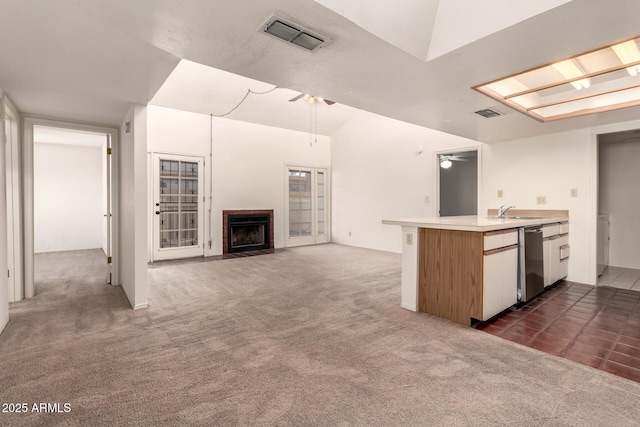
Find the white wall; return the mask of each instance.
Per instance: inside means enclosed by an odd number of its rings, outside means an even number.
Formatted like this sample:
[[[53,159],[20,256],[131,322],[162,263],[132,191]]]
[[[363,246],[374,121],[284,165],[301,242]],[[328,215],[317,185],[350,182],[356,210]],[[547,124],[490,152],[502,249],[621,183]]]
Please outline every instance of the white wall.
[[[598,161],[597,134],[640,128],[640,121],[635,121],[516,140],[487,145],[483,149],[483,186],[482,209],[495,208],[501,205],[514,205],[519,209],[569,209],[571,257],[569,263],[568,280],[595,285],[597,280],[596,269],[596,227],[598,202]],[[537,196],[546,196],[547,205],[536,205]],[[628,182],[623,186],[627,189],[637,186],[636,182]],[[571,197],[570,189],[578,189],[578,197]],[[503,198],[497,198],[498,189],[504,190]]]
[[[205,158],[205,195],[207,199],[205,206],[205,242],[209,242],[209,223],[208,216],[210,183],[213,183],[213,196],[211,225],[211,248],[205,246],[205,256],[222,254],[222,211],[233,209],[274,209],[274,247],[280,248],[285,246],[285,231],[284,212],[286,188],[285,173],[285,164],[326,167],[330,166],[331,160],[329,137],[319,136],[311,147],[308,133],[237,121],[221,118],[214,118],[212,128],[209,115],[200,114],[154,106],[148,106],[148,152],[154,152],[196,156]],[[210,166],[211,138],[213,138],[213,177],[212,182]],[[152,221],[152,206],[149,204],[148,215]]]
[[[610,265],[629,268],[640,268],[640,198],[640,141],[605,144],[600,144],[599,155],[599,212],[610,214]]]
[[[101,174],[102,160],[100,148],[96,147],[34,142],[34,249],[36,253],[100,248],[102,244],[102,178]]]
[[[587,129],[574,131],[488,145],[483,149],[483,212],[490,208],[496,208],[502,205],[515,205],[517,209],[554,209],[569,210],[571,258],[569,264],[568,280],[584,283],[591,283],[590,269],[592,245],[589,241],[590,227],[593,214],[593,193],[592,182],[595,172],[592,162],[594,148],[590,141],[592,133]],[[538,196],[546,196],[547,205],[536,204]],[[570,197],[571,188],[578,189],[578,197],[574,198]],[[503,198],[498,198],[496,192],[503,189]]]
[[[136,309],[147,307],[148,303],[147,262],[147,163],[146,159],[147,139],[147,107],[137,106],[132,106],[121,126],[121,132],[120,145],[115,154],[119,156],[120,166],[119,197],[119,239],[120,281],[132,307]],[[125,125],[128,121],[130,125],[130,133],[125,133]]]
[[[380,224],[383,219],[388,219],[436,216],[436,169],[437,165],[436,152],[448,149],[480,146],[478,142],[369,113],[362,112],[340,128],[331,138],[332,170],[332,194],[333,242],[395,252],[402,252],[401,227]],[[422,154],[417,154],[417,147],[422,147]],[[430,197],[430,202],[426,202],[424,197]]]

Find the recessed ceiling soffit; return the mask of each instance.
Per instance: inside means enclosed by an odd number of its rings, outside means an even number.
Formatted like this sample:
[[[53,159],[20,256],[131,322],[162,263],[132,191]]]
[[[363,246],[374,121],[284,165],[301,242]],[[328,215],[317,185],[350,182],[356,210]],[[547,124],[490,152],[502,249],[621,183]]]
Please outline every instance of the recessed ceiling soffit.
[[[478,91],[499,101],[541,122],[545,122],[640,105],[640,35],[631,39],[621,41],[529,70],[474,87]]]

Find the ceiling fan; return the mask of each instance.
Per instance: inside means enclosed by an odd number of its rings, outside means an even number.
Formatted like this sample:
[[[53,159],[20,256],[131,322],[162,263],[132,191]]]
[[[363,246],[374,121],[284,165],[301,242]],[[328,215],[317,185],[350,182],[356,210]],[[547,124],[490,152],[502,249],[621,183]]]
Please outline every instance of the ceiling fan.
[[[440,167],[444,169],[447,169],[451,167],[453,161],[468,161],[469,159],[468,157],[450,154],[445,154],[447,155],[439,155],[440,163]]]
[[[306,93],[302,93],[297,96],[289,100],[289,102],[294,102],[302,98],[310,104],[319,103],[324,103],[328,105],[332,105],[335,104],[335,101],[328,100],[318,96],[312,95]]]

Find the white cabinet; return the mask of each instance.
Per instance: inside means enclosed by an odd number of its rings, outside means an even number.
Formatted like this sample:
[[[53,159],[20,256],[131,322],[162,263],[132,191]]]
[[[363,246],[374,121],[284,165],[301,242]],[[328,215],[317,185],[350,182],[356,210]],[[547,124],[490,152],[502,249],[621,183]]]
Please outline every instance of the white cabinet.
[[[518,236],[516,229],[498,232],[486,233],[484,237],[483,274],[483,311],[482,320],[486,320],[492,317],[517,303],[518,246],[517,248]]]
[[[543,261],[544,283],[545,288],[551,284],[550,277],[550,267],[551,245],[551,239],[547,238],[543,240]],[[544,232],[544,227],[543,230]]]
[[[567,276],[568,272],[569,246],[569,239],[568,235],[569,227],[568,221],[563,223],[551,224],[543,226],[543,252],[544,262],[543,266],[544,272],[544,281],[545,287],[553,284]]]
[[[550,280],[551,284],[556,282],[567,276],[568,272],[568,235],[560,235],[551,240],[550,251]]]

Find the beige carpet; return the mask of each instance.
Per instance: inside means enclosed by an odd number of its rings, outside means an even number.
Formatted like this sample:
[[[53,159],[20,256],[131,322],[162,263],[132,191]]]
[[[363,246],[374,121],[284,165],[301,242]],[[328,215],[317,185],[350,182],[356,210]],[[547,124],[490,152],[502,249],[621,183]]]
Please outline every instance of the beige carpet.
[[[0,401],[17,403],[70,403],[70,413],[0,414],[0,425],[81,425],[281,425],[358,426],[443,425],[623,426],[640,424],[640,384],[533,350],[469,328],[423,314],[412,313],[399,307],[400,255],[330,244],[286,250],[267,255],[221,261],[159,263],[149,268],[150,309],[133,312],[119,288],[102,284],[104,268],[95,252],[59,254],[60,258],[36,259],[46,270],[38,275],[38,297],[10,306],[11,321],[0,337]]]

